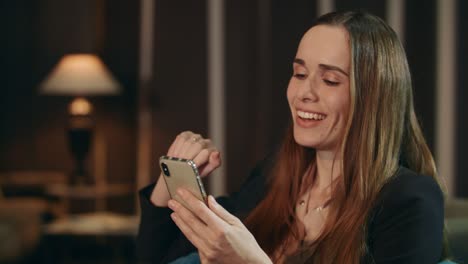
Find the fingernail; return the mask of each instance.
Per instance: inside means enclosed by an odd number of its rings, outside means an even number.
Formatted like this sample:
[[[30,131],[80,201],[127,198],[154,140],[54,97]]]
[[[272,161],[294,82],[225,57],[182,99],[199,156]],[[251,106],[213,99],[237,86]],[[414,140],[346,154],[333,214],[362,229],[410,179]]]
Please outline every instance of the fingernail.
[[[177,217],[176,213],[173,213],[170,215],[172,219],[176,220],[177,218]]]
[[[174,209],[176,206],[173,200],[169,200],[168,203],[169,208]]]
[[[210,203],[214,205],[217,205],[218,204],[215,199],[212,195],[209,195]]]

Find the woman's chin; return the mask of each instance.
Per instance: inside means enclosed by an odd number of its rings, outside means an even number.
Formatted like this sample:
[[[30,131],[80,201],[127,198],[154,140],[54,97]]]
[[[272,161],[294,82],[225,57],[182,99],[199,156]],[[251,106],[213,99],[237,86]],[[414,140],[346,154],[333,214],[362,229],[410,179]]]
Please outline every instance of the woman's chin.
[[[302,136],[298,135],[294,135],[295,142],[302,147],[311,148],[315,149],[317,151],[336,151],[337,149],[337,145],[335,144],[330,144],[330,142],[326,142],[319,140],[315,138],[311,138],[310,135],[307,137]]]
[[[317,140],[312,138],[303,136],[301,135],[296,135],[295,133],[294,138],[296,143],[301,146],[309,148],[316,148],[320,145],[318,141],[317,143]]]

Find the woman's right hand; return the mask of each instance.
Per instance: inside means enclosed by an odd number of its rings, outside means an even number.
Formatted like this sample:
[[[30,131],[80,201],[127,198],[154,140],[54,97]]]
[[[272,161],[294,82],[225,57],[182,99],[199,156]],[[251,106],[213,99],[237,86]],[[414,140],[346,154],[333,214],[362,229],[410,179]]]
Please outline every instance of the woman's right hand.
[[[167,156],[175,157],[193,160],[199,171],[201,177],[205,177],[221,165],[221,161],[220,152],[215,148],[210,139],[206,139],[201,136],[190,131],[186,131],[179,134],[174,141],[167,152]],[[155,205],[161,207],[167,207],[167,204],[170,199],[170,196],[167,190],[162,174],[161,174],[151,195],[151,202]]]

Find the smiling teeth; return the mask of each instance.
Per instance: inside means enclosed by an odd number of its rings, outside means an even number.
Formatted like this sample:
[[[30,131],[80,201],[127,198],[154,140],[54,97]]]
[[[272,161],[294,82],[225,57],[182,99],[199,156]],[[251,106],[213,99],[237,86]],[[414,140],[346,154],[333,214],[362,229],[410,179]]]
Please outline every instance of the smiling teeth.
[[[304,119],[322,120],[326,117],[325,116],[321,114],[314,113],[310,113],[301,111],[297,111],[298,116]]]

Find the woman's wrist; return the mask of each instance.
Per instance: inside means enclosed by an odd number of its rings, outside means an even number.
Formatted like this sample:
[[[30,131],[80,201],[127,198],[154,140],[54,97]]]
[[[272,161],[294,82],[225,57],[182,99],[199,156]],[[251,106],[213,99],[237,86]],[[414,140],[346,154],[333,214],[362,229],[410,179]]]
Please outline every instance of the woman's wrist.
[[[159,207],[167,207],[168,205],[168,201],[170,200],[170,196],[165,185],[164,180],[162,175],[161,174],[154,188],[150,198],[152,204]]]

